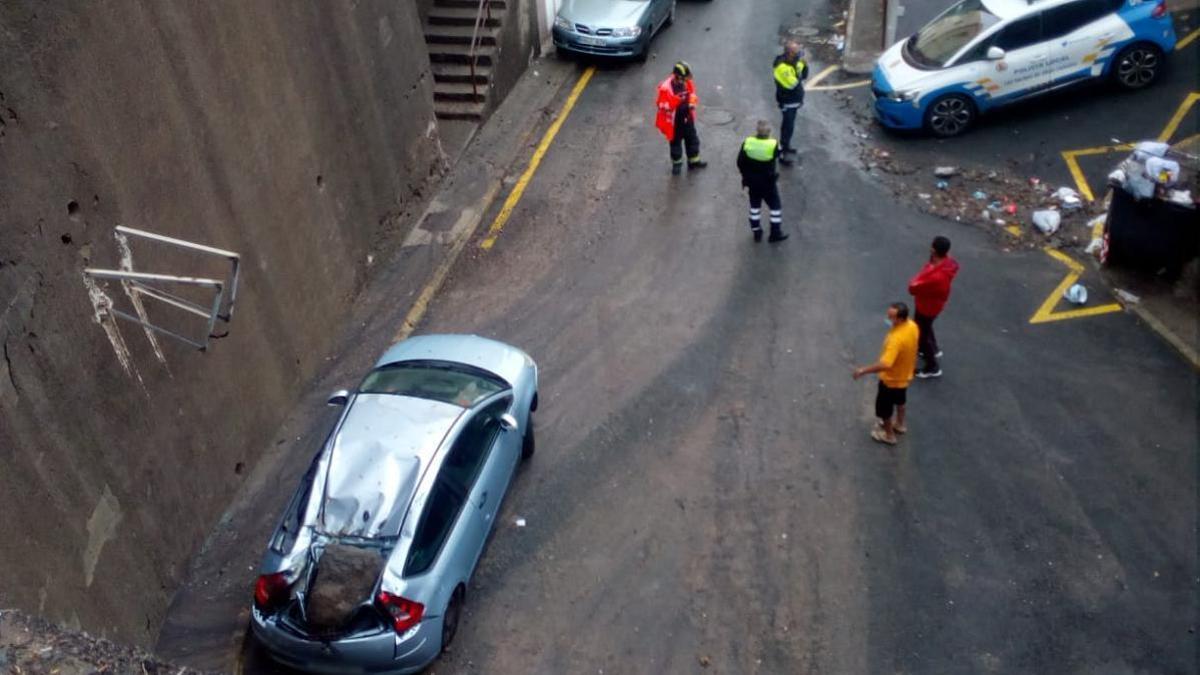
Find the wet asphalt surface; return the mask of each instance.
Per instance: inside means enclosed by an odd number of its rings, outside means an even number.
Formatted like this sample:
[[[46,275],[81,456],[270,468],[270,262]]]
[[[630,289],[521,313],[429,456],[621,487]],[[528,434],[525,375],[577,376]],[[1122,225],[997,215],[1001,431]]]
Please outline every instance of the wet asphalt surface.
[[[720,1],[679,4],[679,21],[656,39],[657,56],[644,66],[601,65],[491,252],[469,246],[417,332],[476,332],[520,345],[538,360],[541,372],[538,453],[519,473],[473,582],[458,637],[433,673],[1196,673],[1197,557],[1197,376],[1159,340],[1125,313],[1033,326],[1027,322],[1064,270],[1039,251],[1005,252],[981,229],[939,220],[896,203],[887,188],[859,170],[851,126],[834,99],[812,93],[796,130],[803,161],[781,180],[788,242],[753,244],[734,162],[738,145],[760,116],[776,121],[769,72],[778,25],[824,18],[826,7],[761,0],[753,4]],[[937,233],[949,236],[963,268],[938,329],[946,377],[912,384],[909,433],[894,449],[870,441],[875,382],[850,380],[852,367],[874,361],[883,335],[886,303],[900,299]],[[709,169],[672,178],[665,143],[652,126],[654,88],[678,57],[693,64],[703,108],[701,134]],[[274,672],[269,663],[251,657],[245,672]]]

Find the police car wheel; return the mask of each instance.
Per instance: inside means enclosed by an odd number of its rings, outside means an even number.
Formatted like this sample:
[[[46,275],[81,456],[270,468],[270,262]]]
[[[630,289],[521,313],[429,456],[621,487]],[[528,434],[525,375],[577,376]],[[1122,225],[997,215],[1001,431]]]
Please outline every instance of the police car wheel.
[[[968,129],[974,120],[975,116],[974,104],[966,97],[956,94],[949,94],[935,100],[929,107],[926,116],[926,128],[934,135],[945,138],[959,135]]]
[[[1118,57],[1113,73],[1116,80],[1122,87],[1129,89],[1139,89],[1147,86],[1156,80],[1163,64],[1162,52],[1156,47],[1148,44],[1135,44],[1125,49]]]

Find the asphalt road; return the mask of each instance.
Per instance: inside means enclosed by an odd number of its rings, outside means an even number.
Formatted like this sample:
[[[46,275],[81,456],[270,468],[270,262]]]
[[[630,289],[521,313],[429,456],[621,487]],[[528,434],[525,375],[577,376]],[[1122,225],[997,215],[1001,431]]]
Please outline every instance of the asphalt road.
[[[1197,377],[1168,348],[1124,313],[1034,326],[1027,320],[1062,276],[1063,268],[1039,251],[1005,253],[974,227],[949,224],[897,204],[885,187],[858,170],[850,127],[832,99],[812,94],[797,131],[803,161],[782,180],[788,242],[752,243],[733,159],[758,116],[776,119],[768,70],[777,28],[799,12],[822,17],[825,7],[759,0],[751,12],[740,2],[680,3],[678,23],[658,38],[658,56],[644,66],[605,66],[592,78],[492,251],[469,246],[417,332],[474,332],[519,344],[538,360],[542,376],[537,455],[519,474],[469,593],[466,614],[454,647],[430,670],[437,673],[1196,673]],[[909,399],[910,432],[894,450],[869,440],[874,381],[852,382],[851,369],[877,356],[887,303],[900,299],[937,233],[950,236],[963,269],[939,328],[945,378],[914,383]],[[654,87],[677,57],[693,64],[704,109],[701,133],[709,169],[672,178],[665,143],[652,126]],[[271,672],[270,665],[251,659],[246,672]]]

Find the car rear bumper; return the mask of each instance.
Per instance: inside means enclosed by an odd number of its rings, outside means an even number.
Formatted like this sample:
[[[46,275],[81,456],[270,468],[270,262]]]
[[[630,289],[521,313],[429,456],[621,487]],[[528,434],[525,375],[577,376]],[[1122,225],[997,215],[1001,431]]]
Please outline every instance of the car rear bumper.
[[[643,36],[632,38],[623,38],[587,36],[569,32],[556,27],[552,31],[554,46],[559,49],[582,54],[622,57],[631,57],[639,55],[647,48],[648,40]]]
[[[275,660],[287,666],[308,672],[341,675],[376,673],[403,675],[420,672],[440,654],[440,621],[435,618],[422,621],[416,628],[401,637],[386,629],[376,632],[334,640],[327,643],[307,638],[286,626],[280,625],[277,617],[264,617],[257,609],[252,611],[251,625],[255,638],[263,645]]]

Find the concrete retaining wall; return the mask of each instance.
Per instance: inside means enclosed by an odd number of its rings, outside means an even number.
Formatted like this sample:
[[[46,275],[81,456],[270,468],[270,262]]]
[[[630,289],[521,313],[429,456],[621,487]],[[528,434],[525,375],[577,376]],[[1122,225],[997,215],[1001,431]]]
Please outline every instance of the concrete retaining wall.
[[[192,2],[29,2],[0,2],[0,387],[0,607],[19,607],[112,638],[148,644],[185,567],[296,397],[297,389],[321,367],[346,310],[369,272],[369,256],[383,256],[403,235],[404,212],[421,208],[419,194],[443,165],[432,108],[431,77],[416,8],[412,3],[378,0],[344,3],[279,0]],[[80,271],[86,266],[116,267],[121,256],[111,230],[118,223],[238,251],[244,261],[241,294],[229,335],[202,353],[160,336],[155,346],[135,324],[101,327]],[[215,268],[133,242],[134,264],[141,270],[178,274],[216,273]],[[184,325],[161,307],[149,307],[151,318]],[[116,306],[129,306],[119,284],[106,289]]]

